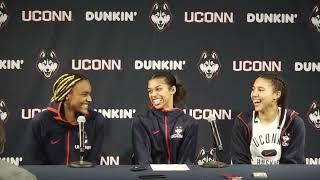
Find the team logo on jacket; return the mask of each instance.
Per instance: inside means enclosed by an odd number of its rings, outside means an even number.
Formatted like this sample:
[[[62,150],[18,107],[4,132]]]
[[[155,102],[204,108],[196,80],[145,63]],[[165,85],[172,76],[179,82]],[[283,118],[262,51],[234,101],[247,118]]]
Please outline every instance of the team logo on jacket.
[[[171,134],[171,139],[174,139],[183,138],[182,131],[183,133],[183,130],[181,126],[176,126],[174,132],[175,132],[172,136]]]
[[[57,58],[56,54],[53,50],[47,51],[42,50],[40,53],[39,58],[38,56],[37,67],[38,71],[47,79],[49,79],[56,73],[59,66],[59,62]]]
[[[156,29],[161,32],[162,31],[164,31],[169,25],[172,19],[172,15],[168,5],[166,2],[160,2],[162,3],[155,2],[150,13],[150,15],[149,17],[151,22]]]
[[[286,146],[285,147],[289,146],[290,137],[290,133],[284,133],[284,135],[282,137],[282,146]]]
[[[9,113],[8,110],[8,109],[4,100],[0,99],[0,120],[4,122],[5,123],[8,118]]]
[[[9,16],[8,17],[8,12],[4,3],[5,2],[0,1],[0,29],[7,23]]]
[[[196,162],[198,165],[202,165],[207,162],[216,160],[215,148],[212,148],[212,147],[208,150],[206,150],[203,146],[200,150],[196,159]]]
[[[314,101],[311,105],[307,114],[309,121],[316,129],[320,129],[320,109],[319,104],[318,104],[315,102]]]
[[[312,25],[317,32],[320,32],[320,6],[318,5],[316,5],[313,9],[311,14],[310,21]]]
[[[217,75],[221,68],[221,64],[220,63],[219,58],[216,52],[214,50],[211,54],[205,51],[201,54],[201,55],[200,59],[198,63],[198,68],[200,73],[208,80],[210,80]]]

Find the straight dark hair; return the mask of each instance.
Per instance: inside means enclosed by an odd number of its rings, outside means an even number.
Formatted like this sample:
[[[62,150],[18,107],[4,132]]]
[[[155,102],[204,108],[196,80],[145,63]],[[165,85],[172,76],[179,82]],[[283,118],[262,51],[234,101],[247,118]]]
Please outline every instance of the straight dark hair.
[[[174,102],[179,102],[185,99],[185,98],[187,94],[185,87],[183,86],[181,81],[174,75],[173,74],[172,72],[168,71],[159,71],[153,74],[148,78],[148,82],[153,79],[163,78],[165,80],[166,84],[172,87],[173,86],[177,87],[176,88],[176,93],[175,93],[173,98]]]

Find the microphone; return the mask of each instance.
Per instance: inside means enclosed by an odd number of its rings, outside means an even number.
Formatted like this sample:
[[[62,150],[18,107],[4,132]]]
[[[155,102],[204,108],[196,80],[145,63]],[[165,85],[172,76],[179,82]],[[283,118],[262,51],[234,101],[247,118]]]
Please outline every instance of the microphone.
[[[84,125],[86,121],[86,118],[83,116],[79,116],[77,119],[79,130],[79,147],[80,157],[80,161],[71,162],[69,166],[71,167],[78,168],[86,168],[93,167],[96,165],[92,162],[84,161],[83,159],[85,148],[85,136]]]
[[[214,138],[215,141],[219,151],[222,151],[223,150],[223,146],[220,136],[220,134],[217,127],[216,121],[216,117],[213,115],[211,116],[209,116],[208,119],[207,119],[210,124],[211,128]]]
[[[79,116],[77,119],[77,120],[79,127],[79,145],[80,157],[80,161],[83,161],[83,156],[85,148],[84,143],[85,142],[84,138],[85,140],[84,135],[84,124],[86,121],[85,117],[83,116]]]

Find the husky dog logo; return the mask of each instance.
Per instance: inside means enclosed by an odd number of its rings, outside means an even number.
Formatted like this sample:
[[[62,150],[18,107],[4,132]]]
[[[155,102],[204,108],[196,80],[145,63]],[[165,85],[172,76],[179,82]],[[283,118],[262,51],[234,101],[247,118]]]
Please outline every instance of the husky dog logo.
[[[211,148],[207,151],[203,146],[200,150],[196,159],[196,163],[199,165],[202,165],[207,162],[216,160],[215,148]]]
[[[6,122],[6,121],[8,118],[8,113],[9,115],[8,109],[4,100],[0,99],[0,120],[4,122]]]
[[[150,19],[155,28],[159,31],[163,31],[168,27],[170,22],[171,22],[172,16],[171,12],[167,3],[165,2],[161,3],[155,2],[153,6],[149,18],[150,16]]]
[[[40,53],[37,63],[37,68],[40,73],[47,79],[50,79],[57,70],[59,66],[59,64],[58,60],[56,56],[56,53],[52,50],[48,53],[43,50]]]
[[[310,124],[313,124],[315,128],[320,129],[320,109],[319,104],[318,104],[315,102],[313,102],[310,107],[308,113],[307,113],[309,121],[312,123]]]
[[[175,134],[171,135],[171,139],[179,138],[183,138],[182,131],[183,133],[183,130],[181,126],[176,126],[175,129]]]
[[[201,56],[198,64],[198,68],[201,74],[208,80],[210,80],[217,75],[220,70],[221,67],[219,59],[217,53],[213,51],[211,54],[209,54],[205,51],[204,51]]]
[[[310,19],[311,23],[317,32],[320,32],[320,10],[319,5],[317,5],[313,8]]]
[[[289,146],[290,137],[290,133],[285,133],[282,137],[282,146],[287,146],[285,147]]]
[[[8,20],[8,13],[5,5],[1,0],[0,3],[0,29],[5,25]]]

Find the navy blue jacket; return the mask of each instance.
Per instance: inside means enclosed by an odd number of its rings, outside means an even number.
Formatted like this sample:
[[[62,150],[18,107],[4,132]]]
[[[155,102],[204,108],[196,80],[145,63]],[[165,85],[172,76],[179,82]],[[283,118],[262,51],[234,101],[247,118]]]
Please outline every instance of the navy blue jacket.
[[[27,146],[25,153],[25,157],[28,164],[58,165],[63,164],[67,165],[73,161],[79,161],[80,154],[79,153],[79,140],[78,131],[79,129],[77,124],[72,124],[62,119],[61,115],[62,103],[54,103],[56,102],[50,104],[47,110],[37,114],[33,119],[31,124],[31,128],[28,135]],[[84,160],[98,163],[102,154],[102,146],[104,135],[104,118],[101,114],[91,110],[89,110],[89,114],[86,118],[85,127],[85,147]]]
[[[185,114],[181,109],[175,109],[171,111],[165,112],[155,109],[151,109],[142,114],[138,115],[133,121],[132,130],[132,139],[135,162],[139,164],[179,164],[186,163],[190,164],[194,162],[198,133],[198,122],[192,117]]]
[[[281,144],[281,157],[279,163],[282,164],[305,164],[305,155],[304,151],[305,145],[305,127],[303,119],[299,117],[297,112],[287,109],[287,113],[284,126],[281,131],[280,140]],[[252,135],[252,118],[253,112],[249,113],[240,113],[234,123],[231,141],[231,159],[233,164],[251,164],[251,159],[250,146]],[[288,135],[290,141],[283,143],[284,137]]]

